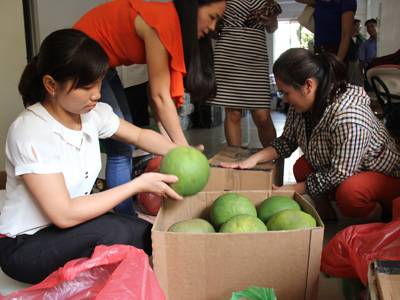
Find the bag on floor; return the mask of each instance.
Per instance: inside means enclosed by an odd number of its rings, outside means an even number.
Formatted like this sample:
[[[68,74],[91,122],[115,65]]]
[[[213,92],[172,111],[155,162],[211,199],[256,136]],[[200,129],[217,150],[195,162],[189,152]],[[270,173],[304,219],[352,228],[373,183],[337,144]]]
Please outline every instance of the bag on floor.
[[[81,258],[69,262],[63,267],[54,272],[40,283],[26,289],[17,291],[6,296],[0,296],[0,300],[14,300],[19,299],[23,300],[50,299],[80,300],[86,299],[109,300],[122,299],[131,300],[135,299],[146,300],[165,300],[164,294],[158,283],[149,263],[148,257],[143,250],[131,246],[123,245],[117,245],[109,246],[101,245],[96,247],[94,252],[91,258]]]
[[[367,286],[368,271],[369,263],[375,259],[396,260],[400,260],[400,197],[393,201],[393,220],[389,223],[373,223],[351,226],[341,231],[334,237],[330,240],[323,250],[321,262],[321,272],[332,276],[344,278],[359,278],[364,285]]]

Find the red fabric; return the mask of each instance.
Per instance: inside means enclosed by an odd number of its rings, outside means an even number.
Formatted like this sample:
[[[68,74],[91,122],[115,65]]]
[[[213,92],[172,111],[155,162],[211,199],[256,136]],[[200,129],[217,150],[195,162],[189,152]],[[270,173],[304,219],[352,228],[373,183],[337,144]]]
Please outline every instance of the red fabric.
[[[393,200],[400,196],[400,178],[396,178],[376,172],[366,171],[354,175],[348,178],[341,183],[338,188],[327,193],[335,202],[342,215],[349,218],[363,218],[369,215],[376,207],[376,203],[380,203],[383,210],[383,214],[388,215],[392,215],[392,210]],[[306,180],[308,174],[315,172],[313,168],[308,163],[303,155],[296,162],[293,168],[294,175],[298,183]]]
[[[140,14],[147,23],[158,31],[159,37],[170,56],[170,90],[171,96],[176,102],[177,107],[183,103],[182,95],[184,94],[183,78],[186,74],[179,18],[172,2],[151,2],[139,0],[114,0],[95,7],[84,15],[73,27],[84,32],[99,43],[109,56],[110,61],[109,65],[111,69],[122,65],[128,66],[136,63],[145,65],[146,61],[145,46],[143,41],[137,34],[134,25],[135,18]]]
[[[375,259],[396,260],[400,260],[400,197],[393,201],[393,221],[389,223],[372,223],[368,224],[351,226],[341,231],[332,238],[325,247],[322,253],[321,266],[321,272],[337,277],[346,278],[359,278],[366,287],[367,281],[369,263]]]

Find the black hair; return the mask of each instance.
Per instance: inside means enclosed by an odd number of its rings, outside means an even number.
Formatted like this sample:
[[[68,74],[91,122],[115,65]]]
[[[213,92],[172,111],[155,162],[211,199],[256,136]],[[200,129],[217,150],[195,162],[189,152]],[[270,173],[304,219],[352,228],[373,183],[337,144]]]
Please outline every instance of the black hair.
[[[179,17],[181,27],[184,52],[184,56],[187,73],[184,79],[185,89],[189,93],[194,101],[205,101],[213,98],[216,93],[216,81],[214,71],[213,52],[210,34],[207,34],[204,38],[198,39],[197,32],[198,9],[203,6],[216,2],[227,1],[225,0],[174,0],[174,4]]]
[[[47,93],[43,83],[43,76],[48,75],[61,85],[61,89],[64,89],[68,81],[72,80],[72,85],[71,90],[79,88],[93,83],[104,76],[108,68],[109,62],[108,56],[99,44],[84,33],[75,29],[62,29],[54,32],[47,36],[42,43],[38,54],[28,63],[23,72],[18,86],[19,92],[22,95],[24,106],[27,107],[44,100]]]
[[[307,79],[312,78],[317,82],[317,86],[314,105],[311,115],[311,121],[313,125],[317,124],[327,106],[332,103],[342,94],[346,91],[347,81],[347,69],[341,60],[331,53],[325,52],[319,54],[315,54],[306,49],[296,48],[292,48],[282,53],[273,66],[273,71],[275,78],[280,80],[285,84],[291,86],[300,91],[302,87],[306,84]]]
[[[361,20],[357,19],[354,19],[353,25],[354,23],[354,25],[359,22],[361,23]]]
[[[364,25],[367,26],[367,24],[371,22],[375,24],[377,24],[377,20],[373,18],[368,20],[367,20]]]

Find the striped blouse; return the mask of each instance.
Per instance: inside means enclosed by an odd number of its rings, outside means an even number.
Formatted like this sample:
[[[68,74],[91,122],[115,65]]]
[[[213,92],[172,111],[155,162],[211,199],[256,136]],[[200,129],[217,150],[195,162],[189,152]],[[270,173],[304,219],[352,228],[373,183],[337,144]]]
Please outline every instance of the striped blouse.
[[[311,130],[309,112],[301,114],[296,113],[292,106],[289,110],[282,135],[270,144],[278,153],[279,158],[288,158],[299,146],[308,162],[317,172],[308,175],[306,182],[307,190],[311,196],[317,196],[338,187],[344,180],[353,175],[365,171],[372,171],[395,177],[400,177],[400,155],[396,149],[395,143],[384,126],[375,116],[370,107],[370,99],[363,88],[349,85],[347,91],[335,102],[326,108],[320,122]]]

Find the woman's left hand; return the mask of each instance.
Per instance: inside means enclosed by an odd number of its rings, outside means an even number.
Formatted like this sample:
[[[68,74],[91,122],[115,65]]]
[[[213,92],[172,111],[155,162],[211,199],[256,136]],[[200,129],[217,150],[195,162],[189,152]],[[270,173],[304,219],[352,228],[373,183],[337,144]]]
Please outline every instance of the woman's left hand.
[[[301,195],[307,194],[307,192],[305,182],[300,182],[300,183],[285,185],[279,187],[274,184],[272,185],[272,189],[275,190],[291,190],[296,192]]]
[[[277,20],[277,15],[271,16],[260,15],[260,18],[264,24],[268,26],[272,26],[277,25],[278,21]]]

